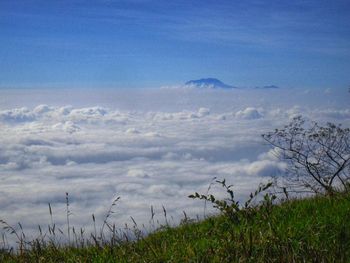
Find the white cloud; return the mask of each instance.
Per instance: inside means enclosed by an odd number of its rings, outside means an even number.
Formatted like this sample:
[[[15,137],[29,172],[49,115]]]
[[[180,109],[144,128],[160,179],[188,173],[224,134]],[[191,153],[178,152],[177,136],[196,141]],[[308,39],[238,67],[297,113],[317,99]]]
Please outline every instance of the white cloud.
[[[249,120],[262,118],[262,114],[255,108],[253,107],[249,107],[243,110],[238,111],[235,115],[238,118],[245,119]]]
[[[147,178],[149,178],[150,177],[148,173],[141,169],[132,169],[128,171],[127,176],[132,177]]]
[[[1,121],[12,122],[16,123],[19,122],[33,121],[35,119],[35,115],[31,111],[24,107],[22,108],[16,108],[16,109],[0,111],[0,119]]]
[[[33,113],[36,114],[43,114],[48,112],[54,109],[52,108],[47,105],[43,104],[44,105],[38,105],[38,106],[34,108]]]
[[[12,107],[0,111],[0,202],[1,218],[15,225],[19,220],[30,231],[36,228],[37,224],[46,225],[50,222],[47,203],[52,203],[55,221],[60,227],[65,225],[65,193],[70,192],[73,225],[91,227],[91,213],[101,222],[113,198],[122,196],[116,207],[115,221],[121,226],[132,216],[140,223],[147,223],[150,216],[149,208],[152,204],[160,215],[163,204],[178,221],[183,209],[190,217],[203,212],[202,202],[189,200],[187,196],[195,191],[205,193],[212,177],[225,178],[234,185],[237,198],[243,199],[261,182],[284,171],[286,165],[278,161],[259,135],[285,125],[292,116],[302,114],[316,121],[341,121],[347,127],[350,123],[350,110],[346,102],[340,103],[337,96],[333,104],[320,95],[316,102],[297,107],[305,96],[304,92],[272,91],[211,91],[163,89],[147,91],[130,91],[130,95],[112,93],[104,98],[105,103],[101,103],[100,98],[87,100],[92,108],[77,100],[78,107],[69,101],[74,106],[65,106],[65,102],[48,98],[46,104],[42,101],[36,105],[27,105],[36,100],[34,93],[30,95],[23,108]],[[220,195],[220,189],[212,188]],[[329,96],[336,96],[333,91]],[[121,110],[120,105],[127,105]]]

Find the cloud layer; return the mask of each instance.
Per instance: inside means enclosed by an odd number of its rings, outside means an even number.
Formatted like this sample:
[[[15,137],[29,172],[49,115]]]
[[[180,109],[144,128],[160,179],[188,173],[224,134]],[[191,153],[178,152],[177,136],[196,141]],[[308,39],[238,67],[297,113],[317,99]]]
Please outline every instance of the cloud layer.
[[[265,96],[243,97],[244,91],[238,91],[241,96],[237,98],[237,91],[225,92],[204,91],[199,97],[197,91],[171,90],[153,91],[154,108],[150,109],[152,102],[139,100],[137,93],[130,92],[129,105],[139,101],[134,110],[119,108],[117,99],[114,106],[67,106],[60,102],[54,106],[43,104],[27,108],[19,107],[0,110],[0,217],[13,224],[19,221],[31,232],[38,224],[45,225],[49,223],[48,203],[52,204],[55,223],[65,227],[65,193],[69,192],[72,212],[72,224],[90,229],[92,213],[101,223],[109,206],[115,196],[121,196],[113,219],[121,226],[132,216],[139,222],[147,223],[150,216],[150,205],[160,215],[163,204],[177,223],[184,209],[189,216],[203,215],[203,206],[201,202],[189,200],[187,196],[196,191],[204,193],[213,177],[224,178],[235,185],[236,196],[241,200],[261,182],[267,180],[272,176],[283,173],[285,164],[275,159],[269,152],[269,147],[263,143],[260,135],[284,124],[295,115],[302,114],[313,120],[340,122],[349,127],[350,121],[350,109],[345,105],[325,107],[325,100],[300,106],[298,96],[286,96],[286,104],[279,100],[279,105],[268,103],[274,91],[264,91]],[[164,110],[172,97],[173,102],[168,111]],[[162,103],[158,97],[165,98]]]

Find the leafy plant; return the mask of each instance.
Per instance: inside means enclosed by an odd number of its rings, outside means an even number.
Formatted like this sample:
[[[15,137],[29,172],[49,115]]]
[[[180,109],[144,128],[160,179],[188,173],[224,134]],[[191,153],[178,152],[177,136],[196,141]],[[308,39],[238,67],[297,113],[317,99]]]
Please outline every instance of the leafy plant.
[[[245,202],[243,207],[240,206],[239,201],[236,201],[235,198],[234,193],[232,189],[234,185],[227,185],[225,179],[221,180],[223,181],[218,180],[214,181],[218,184],[223,187],[228,195],[228,198],[224,199],[217,199],[214,195],[210,194],[203,195],[196,192],[192,195],[189,195],[189,198],[196,199],[205,200],[203,201],[212,203],[213,207],[217,209],[226,216],[234,223],[239,224],[242,219],[242,215],[246,220],[253,212],[252,205],[253,201],[260,193],[265,191],[272,186],[272,183],[270,182],[266,184],[261,184],[255,192],[250,194],[249,199]],[[266,194],[264,198],[265,202],[270,201],[272,202],[276,197],[275,195],[270,196],[269,194]]]

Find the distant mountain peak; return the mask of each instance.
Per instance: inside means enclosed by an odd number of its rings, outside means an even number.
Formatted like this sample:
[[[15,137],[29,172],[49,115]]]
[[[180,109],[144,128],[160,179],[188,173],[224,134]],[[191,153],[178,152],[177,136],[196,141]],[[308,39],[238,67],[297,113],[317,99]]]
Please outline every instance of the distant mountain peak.
[[[279,87],[275,85],[266,85],[261,87],[257,87],[255,88],[262,89],[279,89]]]
[[[228,85],[219,80],[215,78],[202,78],[202,79],[186,81],[185,86],[195,87],[202,88],[224,89],[231,89],[236,87],[229,85]]]

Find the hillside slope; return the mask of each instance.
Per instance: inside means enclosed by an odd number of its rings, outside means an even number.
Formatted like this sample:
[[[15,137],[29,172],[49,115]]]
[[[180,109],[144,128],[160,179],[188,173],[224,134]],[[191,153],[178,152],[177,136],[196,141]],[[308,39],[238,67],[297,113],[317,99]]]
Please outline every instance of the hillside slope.
[[[67,246],[61,247],[53,245],[34,245],[31,250],[24,252],[20,255],[14,255],[4,251],[0,253],[0,262],[350,262],[350,194],[344,194],[333,197],[317,197],[309,199],[286,201],[279,205],[273,205],[269,202],[245,212],[238,221],[234,222],[224,215],[211,217],[201,222],[194,222],[188,219],[184,220],[183,224],[175,228],[164,226],[154,233],[146,237],[139,236],[139,241],[124,241],[116,245],[92,246],[77,248]]]

